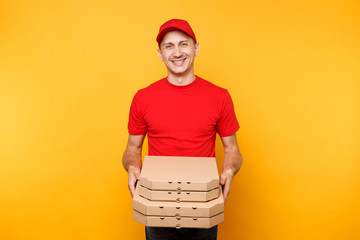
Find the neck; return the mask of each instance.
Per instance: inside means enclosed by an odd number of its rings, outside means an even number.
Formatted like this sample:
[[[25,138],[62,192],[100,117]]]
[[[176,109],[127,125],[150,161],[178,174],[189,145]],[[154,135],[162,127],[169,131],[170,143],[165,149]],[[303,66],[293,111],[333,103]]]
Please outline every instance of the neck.
[[[193,72],[188,73],[184,74],[175,74],[169,71],[168,72],[168,76],[167,78],[170,83],[179,86],[183,86],[188,85],[195,81],[196,77]]]

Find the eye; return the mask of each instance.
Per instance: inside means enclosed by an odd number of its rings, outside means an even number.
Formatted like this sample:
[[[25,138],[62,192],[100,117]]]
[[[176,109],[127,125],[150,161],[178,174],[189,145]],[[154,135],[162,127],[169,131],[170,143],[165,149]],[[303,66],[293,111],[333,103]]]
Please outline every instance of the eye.
[[[185,47],[189,45],[188,44],[187,42],[183,42],[182,41],[181,46]]]
[[[172,45],[168,44],[166,46],[165,44],[165,49],[169,49],[168,50],[172,48]]]

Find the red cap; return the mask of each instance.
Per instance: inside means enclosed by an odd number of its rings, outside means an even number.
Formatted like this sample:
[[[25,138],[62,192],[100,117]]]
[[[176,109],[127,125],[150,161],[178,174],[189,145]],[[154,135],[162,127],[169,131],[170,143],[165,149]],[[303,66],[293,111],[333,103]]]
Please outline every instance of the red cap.
[[[171,32],[169,31],[179,30],[185,33],[191,37],[197,42],[196,39],[195,35],[191,27],[187,21],[179,19],[171,19],[163,24],[160,28],[156,40],[158,43],[159,44],[166,33]]]

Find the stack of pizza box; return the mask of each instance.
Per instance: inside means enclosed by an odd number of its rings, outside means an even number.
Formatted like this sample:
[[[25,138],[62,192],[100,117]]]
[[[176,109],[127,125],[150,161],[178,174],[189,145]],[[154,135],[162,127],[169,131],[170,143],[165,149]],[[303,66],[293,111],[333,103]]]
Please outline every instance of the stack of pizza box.
[[[197,157],[179,157],[157,156],[146,156],[144,160],[140,176],[133,199],[133,218],[146,226],[155,227],[196,228],[210,228],[224,221],[224,203],[221,188],[219,185],[219,177],[215,158]]]

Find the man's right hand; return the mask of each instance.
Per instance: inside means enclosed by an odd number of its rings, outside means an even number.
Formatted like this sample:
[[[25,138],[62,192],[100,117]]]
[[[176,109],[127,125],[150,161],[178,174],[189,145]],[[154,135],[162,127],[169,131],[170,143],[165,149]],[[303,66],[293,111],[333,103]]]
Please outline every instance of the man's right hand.
[[[132,166],[131,165],[128,169],[128,187],[132,197],[134,196],[135,192],[135,190],[136,184],[140,177],[140,169],[136,167]]]

